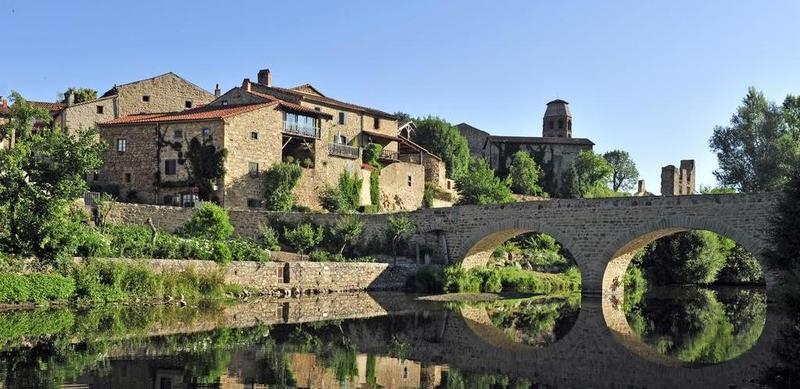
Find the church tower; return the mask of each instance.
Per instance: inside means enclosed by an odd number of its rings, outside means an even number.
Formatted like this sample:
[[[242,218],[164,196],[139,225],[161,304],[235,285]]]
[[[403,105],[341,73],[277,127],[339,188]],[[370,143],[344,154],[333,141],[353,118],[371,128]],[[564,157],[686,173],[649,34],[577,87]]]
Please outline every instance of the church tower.
[[[557,99],[547,103],[547,107],[543,119],[543,137],[549,137],[572,138],[572,117],[569,106],[569,103],[561,99]]]

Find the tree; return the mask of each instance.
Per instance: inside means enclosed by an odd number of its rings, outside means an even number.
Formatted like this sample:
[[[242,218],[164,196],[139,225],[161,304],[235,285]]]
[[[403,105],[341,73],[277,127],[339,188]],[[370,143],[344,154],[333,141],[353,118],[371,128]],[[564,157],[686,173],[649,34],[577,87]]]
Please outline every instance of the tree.
[[[229,216],[226,210],[220,206],[209,202],[204,202],[200,207],[195,210],[190,218],[181,228],[181,234],[189,237],[205,239],[216,241],[222,241],[227,239],[234,233],[234,228],[230,222]]]
[[[435,155],[440,156],[445,163],[448,178],[456,179],[468,169],[470,159],[470,155],[468,143],[465,137],[456,128],[446,121],[438,117],[429,116],[423,119],[415,120],[416,130],[414,137],[414,141],[422,146]]]
[[[611,187],[614,192],[623,191],[632,191],[636,186],[639,174],[635,164],[631,158],[628,152],[620,150],[614,150],[603,154],[603,158],[608,162],[612,169],[611,182]]]
[[[687,232],[681,232],[657,240],[646,249],[643,262],[645,268],[657,284],[708,284],[714,282],[718,273],[723,267],[733,247],[732,241],[728,240],[708,231],[691,231]]]
[[[79,130],[71,134],[60,129],[40,128],[33,132],[34,121],[50,123],[50,115],[46,110],[34,107],[16,92],[12,92],[11,98],[14,102],[11,108],[11,119],[0,127],[0,133],[4,137],[15,137],[17,141],[9,148],[0,148],[0,251],[22,256],[35,255],[46,260],[72,255],[53,243],[67,238],[75,232],[63,227],[67,205],[76,198],[82,197],[87,188],[85,176],[98,169],[102,165],[101,154],[105,146],[96,141],[96,130]]]
[[[783,269],[800,269],[797,263],[800,258],[800,167],[792,174],[790,179],[783,191],[781,198],[778,203],[777,215],[774,218],[772,227],[770,231],[774,249],[770,253],[771,262]],[[798,289],[798,301],[800,301],[800,289]],[[800,303],[798,309],[800,312]]]
[[[573,191],[580,197],[604,197],[612,193],[606,184],[612,176],[613,170],[610,164],[601,156],[590,150],[586,150],[579,153],[573,162],[572,179]]]
[[[498,177],[485,160],[481,159],[473,159],[470,164],[469,169],[454,180],[460,197],[457,204],[461,205],[476,204],[495,204],[510,203],[514,201],[510,187],[510,179],[502,180]]]
[[[342,243],[339,253],[343,254],[347,244],[350,244],[364,232],[365,222],[359,217],[355,215],[347,215],[339,218],[331,229],[331,233],[338,241]]]
[[[302,170],[297,164],[283,163],[277,163],[264,173],[264,184],[266,203],[266,209],[274,211],[291,211],[295,199],[293,191],[302,176]]]
[[[793,98],[787,100],[785,110],[768,101],[763,94],[751,87],[730,122],[729,126],[716,126],[710,141],[710,147],[717,155],[720,168],[713,173],[722,185],[734,187],[742,192],[751,192],[779,190],[786,181],[792,165],[796,163],[800,142],[798,135],[791,132],[784,119],[785,112],[789,122],[796,124],[792,115],[795,111],[797,101]]]
[[[394,113],[394,115],[397,119],[399,123],[406,122],[413,120],[413,119],[410,114],[403,112],[399,111]]]
[[[60,97],[60,102],[66,105],[69,94],[72,93],[74,96],[74,103],[80,103],[90,101],[97,99],[97,91],[89,88],[70,87],[66,91],[59,95]]]
[[[393,251],[394,263],[397,264],[397,256],[398,246],[401,241],[415,232],[416,226],[415,222],[405,214],[400,214],[398,215],[393,215],[388,218],[389,230],[389,234],[391,238],[391,243]]]
[[[291,247],[295,248],[301,256],[317,245],[322,241],[324,234],[324,229],[321,227],[315,227],[308,223],[303,223],[292,229],[286,229],[284,226],[284,237]]]
[[[511,189],[516,193],[525,195],[540,196],[547,196],[539,183],[540,178],[543,173],[532,157],[527,152],[519,150],[515,153],[510,167]]]

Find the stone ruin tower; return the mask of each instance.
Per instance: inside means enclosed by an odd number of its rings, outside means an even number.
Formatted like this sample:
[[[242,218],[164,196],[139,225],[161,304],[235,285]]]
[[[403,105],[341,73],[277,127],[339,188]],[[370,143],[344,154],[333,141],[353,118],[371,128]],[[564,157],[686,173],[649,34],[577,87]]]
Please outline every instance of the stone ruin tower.
[[[695,194],[695,164],[694,160],[682,160],[680,163],[680,168],[670,165],[663,167],[661,175],[661,192],[662,196],[690,195]]]
[[[568,102],[560,99],[556,99],[547,103],[547,107],[543,119],[543,137],[572,138],[572,117]]]

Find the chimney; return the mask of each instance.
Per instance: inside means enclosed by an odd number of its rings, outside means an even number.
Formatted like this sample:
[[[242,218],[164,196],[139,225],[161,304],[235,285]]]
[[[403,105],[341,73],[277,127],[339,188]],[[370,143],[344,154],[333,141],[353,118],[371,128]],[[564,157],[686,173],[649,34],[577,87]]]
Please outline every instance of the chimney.
[[[0,97],[0,107],[5,108],[7,108],[8,107],[8,103],[6,99],[1,96]]]
[[[646,193],[645,182],[643,179],[638,181],[638,187],[637,194],[642,194]]]
[[[271,79],[271,73],[269,69],[261,69],[258,73],[257,78],[257,82],[260,84],[267,86],[272,86]]]
[[[72,106],[74,103],[74,92],[71,90],[70,90],[67,96],[66,101],[66,105],[68,106]]]
[[[249,92],[251,91],[251,82],[249,78],[245,78],[243,81],[242,86],[242,88]]]
[[[220,97],[221,93],[221,92],[218,82],[215,87],[214,94],[215,97]]]

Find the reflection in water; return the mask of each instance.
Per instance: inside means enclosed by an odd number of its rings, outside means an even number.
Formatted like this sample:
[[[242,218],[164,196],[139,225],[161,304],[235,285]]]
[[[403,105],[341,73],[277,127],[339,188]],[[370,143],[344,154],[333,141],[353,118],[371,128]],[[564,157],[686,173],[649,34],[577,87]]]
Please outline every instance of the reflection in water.
[[[481,309],[485,311],[492,326],[502,331],[511,341],[534,347],[543,347],[553,343],[567,334],[577,319],[580,308],[580,293],[575,293],[569,295],[541,298],[515,299],[467,304],[469,307]],[[470,317],[475,320],[478,318]]]
[[[714,364],[733,359],[741,355],[752,347],[757,341],[764,327],[767,313],[765,289],[727,288],[713,290],[694,287],[672,287],[655,289],[646,293],[640,300],[630,304],[625,303],[625,310],[629,325],[642,341],[662,354],[695,365]]]
[[[691,372],[699,369],[667,370],[613,349],[620,346],[606,331],[594,332],[594,324],[603,321],[599,300],[574,296],[510,300],[473,304],[444,305],[409,301],[406,296],[348,296],[308,297],[286,300],[258,300],[231,306],[167,307],[163,306],[131,307],[111,305],[89,310],[52,309],[0,314],[0,333],[5,345],[0,351],[0,387],[51,387],[66,383],[95,388],[184,388],[199,387],[254,388],[322,387],[333,388],[501,388],[560,387],[711,387],[746,382],[738,376],[732,381],[728,370],[721,369],[708,380]],[[764,325],[763,292],[733,293],[699,290],[682,294],[680,304],[649,295],[628,314],[645,341],[679,357],[685,356],[705,363],[739,354],[752,345]],[[596,374],[597,366],[615,366],[604,369],[601,375]],[[574,323],[581,328],[565,336]],[[757,360],[742,358],[749,368]],[[716,326],[711,332],[702,329],[710,323]],[[680,382],[668,382],[673,377],[682,377]],[[758,374],[754,369],[745,379]]]

